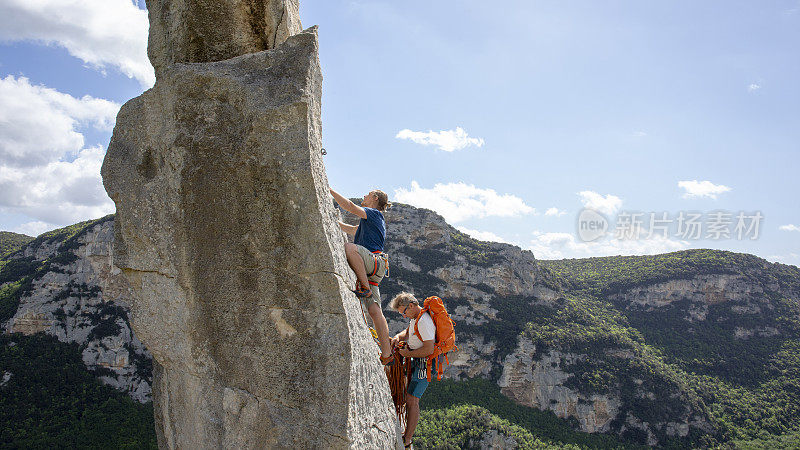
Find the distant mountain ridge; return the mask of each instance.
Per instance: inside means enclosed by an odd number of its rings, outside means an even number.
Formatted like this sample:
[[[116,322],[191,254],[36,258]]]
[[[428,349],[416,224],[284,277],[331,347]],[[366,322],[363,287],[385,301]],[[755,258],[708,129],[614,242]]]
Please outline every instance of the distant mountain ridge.
[[[479,388],[498,391],[519,404],[563,418],[564,426],[650,445],[700,445],[749,440],[783,442],[800,428],[800,326],[800,268],[767,262],[754,256],[714,250],[691,250],[660,255],[543,261],[513,245],[478,241],[454,229],[433,211],[398,204],[387,212],[387,251],[390,255],[390,276],[380,285],[384,302],[403,289],[420,296],[442,296],[456,323],[459,352],[453,355],[446,375],[450,380],[485,379]],[[113,216],[42,235],[0,260],[0,321],[6,331],[41,332],[81,345],[84,363],[106,382],[141,400],[149,399],[149,356],[130,330],[126,309],[125,287],[115,272],[110,246]],[[559,432],[536,428],[537,437],[549,443],[589,442],[577,434],[565,441]],[[479,403],[495,394],[474,397],[457,393],[463,384],[432,384],[432,389],[454,389],[453,405],[461,394]],[[386,311],[392,333],[407,325],[394,313]],[[483,438],[499,442],[505,439],[494,430]],[[474,410],[458,410],[460,414],[473,414]]]

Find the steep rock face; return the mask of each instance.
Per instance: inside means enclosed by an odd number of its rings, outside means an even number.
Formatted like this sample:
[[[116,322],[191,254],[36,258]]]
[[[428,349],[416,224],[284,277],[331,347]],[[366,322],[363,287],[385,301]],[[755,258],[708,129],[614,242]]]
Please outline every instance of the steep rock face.
[[[800,293],[781,287],[776,282],[758,283],[743,274],[705,274],[686,279],[680,279],[636,287],[608,298],[632,314],[662,314],[666,311],[678,310],[676,320],[685,324],[687,333],[693,335],[697,333],[699,328],[707,326],[719,327],[720,325],[708,323],[721,321],[725,322],[722,327],[730,339],[745,340],[755,337],[768,338],[785,336],[788,330],[781,330],[771,318],[783,314],[776,310],[775,297],[781,297],[797,303],[800,298]],[[716,312],[713,319],[708,318],[710,310]],[[727,325],[733,321],[737,322],[733,325]]]
[[[82,358],[88,369],[96,372],[103,382],[127,393],[140,402],[151,400],[150,355],[131,330],[128,318],[129,302],[127,281],[113,264],[113,220],[105,220],[91,227],[75,239],[74,249],[59,251],[64,242],[56,241],[23,248],[16,257],[40,261],[57,257],[61,252],[63,262],[33,281],[29,292],[21,297],[16,314],[5,323],[5,331],[32,334],[41,332],[55,336],[62,342],[75,342],[82,345]]]
[[[643,311],[654,311],[660,308],[671,305],[679,301],[687,301],[692,305],[684,318],[689,322],[705,321],[709,306],[728,302],[735,303],[734,311],[744,314],[759,314],[762,308],[771,308],[769,300],[764,296],[765,292],[764,287],[749,280],[741,275],[714,274],[712,275],[699,275],[689,279],[679,279],[643,286],[639,286],[610,297],[610,299],[630,309],[634,308]],[[777,290],[777,286],[768,286],[767,288]]]
[[[517,351],[507,357],[498,384],[504,394],[521,404],[544,410],[551,410],[560,418],[574,417],[578,420],[581,430],[587,432],[609,432],[610,423],[617,415],[620,405],[620,399],[609,395],[595,395],[585,398],[573,390],[565,386],[565,382],[573,375],[562,370],[561,366],[562,362],[571,363],[580,359],[580,355],[570,354],[562,354],[557,351],[551,351],[534,360],[536,352],[535,346],[529,341],[521,339]]]
[[[763,381],[764,372],[758,373],[757,366],[768,364],[771,354],[786,340],[794,339],[799,330],[795,324],[800,316],[800,289],[797,285],[798,278],[779,266],[759,267],[752,263],[736,273],[704,274],[634,287],[607,297],[626,315],[633,325],[640,328],[654,345],[664,345],[677,349],[673,354],[686,370],[718,376],[738,384],[757,383]]]
[[[657,436],[686,437],[691,427],[708,431],[711,427],[700,411],[692,410],[690,401],[680,385],[676,385],[669,380],[658,380],[661,394],[657,395],[652,391],[653,385],[637,378],[621,380],[602,392],[586,393],[574,381],[582,375],[580,367],[598,356],[592,354],[566,353],[552,349],[545,352],[537,352],[535,344],[521,337],[517,350],[506,358],[498,384],[504,394],[518,403],[544,410],[552,410],[559,418],[575,418],[581,431],[593,433],[600,432],[612,432],[624,435],[629,430],[637,430],[642,433],[647,444],[653,446],[660,442]],[[622,394],[623,389],[633,393],[633,398],[644,407],[657,403],[674,403],[673,407],[665,406],[667,410],[661,420],[643,419],[638,416],[649,412],[630,407],[631,398]],[[603,353],[621,368],[636,357],[634,351],[627,349],[608,349]],[[659,397],[666,391],[669,398]]]
[[[384,374],[375,358],[376,350],[358,312],[356,298],[346,289],[354,282],[346,262],[322,160],[320,110],[321,84],[316,29],[293,35],[275,49],[215,62],[163,66],[154,87],[122,107],[103,167],[104,185],[117,206],[115,259],[131,285],[133,327],[154,356],[154,407],[160,448],[235,448],[276,447],[299,448],[392,447],[398,444],[397,424]]]
[[[159,77],[173,63],[212,62],[272,49],[283,42],[290,36],[298,33],[302,30],[299,18],[299,0],[146,0],[150,21],[148,55]]]
[[[451,378],[458,379],[479,377],[482,378],[489,378],[495,365],[494,358],[497,347],[494,341],[486,342],[484,336],[458,336],[458,350],[449,355],[450,366],[446,369],[445,375]],[[403,322],[396,327],[400,330],[408,326],[408,322]],[[452,317],[459,318],[460,316],[453,314]]]

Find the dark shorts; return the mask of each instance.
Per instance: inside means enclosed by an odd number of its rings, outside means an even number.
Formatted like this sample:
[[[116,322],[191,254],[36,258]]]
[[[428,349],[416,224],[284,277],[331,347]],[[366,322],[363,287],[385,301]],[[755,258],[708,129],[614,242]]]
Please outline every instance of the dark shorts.
[[[408,386],[407,393],[417,398],[421,398],[430,383],[427,378],[427,359],[423,358],[417,359],[416,357],[413,361],[412,376]],[[436,361],[434,360],[432,364],[432,381],[436,375],[435,373]]]

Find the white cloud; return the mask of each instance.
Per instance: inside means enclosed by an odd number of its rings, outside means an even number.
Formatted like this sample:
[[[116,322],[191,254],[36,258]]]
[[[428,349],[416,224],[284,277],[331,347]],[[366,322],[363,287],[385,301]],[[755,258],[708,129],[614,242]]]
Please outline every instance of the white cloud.
[[[403,188],[396,189],[394,198],[398,201],[419,207],[431,209],[442,215],[448,222],[453,223],[472,218],[480,218],[492,216],[509,217],[535,213],[535,209],[525,204],[523,200],[513,195],[507,194],[500,195],[491,189],[482,189],[463,183],[436,184],[433,188],[428,189],[422,188],[416,181],[412,181],[410,190]]]
[[[154,72],[147,56],[147,44],[149,24],[147,13],[129,0],[3,0],[0,4],[0,40],[10,41],[31,40],[65,48],[71,55],[100,70],[110,67],[115,67],[129,77],[134,78],[145,88],[152,86],[155,80]]]
[[[105,149],[101,146],[86,147],[82,130],[88,126],[101,131],[111,131],[120,104],[87,96],[76,98],[47,87],[31,85],[28,79],[8,76],[0,81],[0,211],[24,215],[34,220],[20,226],[29,232],[35,232],[105,215],[114,211],[114,206],[103,189],[100,172]]]
[[[555,207],[551,207],[546,210],[545,215],[545,216],[549,216],[560,217],[567,214],[567,212],[563,210],[559,210],[559,209]]]
[[[619,197],[609,194],[604,196],[594,191],[583,191],[578,193],[579,196],[585,208],[588,208],[610,216],[614,214],[622,205],[622,201]]]
[[[498,242],[503,243],[509,243],[499,236],[491,232],[474,230],[463,227],[457,227],[458,230],[470,236],[475,239],[482,241]]]
[[[13,232],[35,237],[47,231],[52,230],[58,228],[58,226],[44,222],[40,221],[34,221],[26,223],[20,225],[11,230]]]
[[[716,199],[718,195],[730,191],[730,187],[723,185],[716,185],[709,181],[701,181],[694,180],[690,181],[679,181],[678,186],[686,191],[685,192],[682,198],[703,197],[707,197],[712,199]]]
[[[634,138],[635,137],[643,137],[647,136],[647,133],[643,131],[637,131],[633,133]]]
[[[47,87],[31,85],[28,79],[23,77],[17,78],[10,75],[0,80],[0,166],[21,167],[29,167],[46,164],[59,159],[66,154],[74,154],[84,147],[84,137],[78,130],[79,126],[88,125],[100,130],[111,131],[120,105],[111,101],[85,96],[79,99]]]
[[[783,225],[779,227],[780,230],[787,231],[795,231],[800,232],[800,226],[799,226],[792,224],[786,224],[788,225]]]
[[[749,83],[748,90],[749,92],[753,92],[758,90],[761,89],[761,85],[760,85],[756,83],[751,83],[750,85]]]
[[[67,225],[78,221],[99,217],[114,212],[114,204],[107,196],[103,188],[100,172],[105,150],[100,146],[81,150],[72,162],[56,161],[43,166],[19,168],[0,166],[0,210],[27,215],[47,224]]]
[[[458,127],[454,130],[444,130],[437,132],[432,131],[424,132],[413,131],[409,129],[404,129],[398,132],[395,137],[398,139],[408,139],[418,144],[425,145],[433,145],[446,152],[450,152],[472,146],[480,147],[484,145],[484,140],[481,138],[470,138],[462,128]]]
[[[582,242],[570,233],[548,233],[534,232],[534,238],[530,243],[529,248],[536,258],[544,259],[582,258],[600,256],[630,255],[656,254],[688,249],[689,243],[685,241],[678,241],[658,236],[649,239],[629,240],[620,240],[611,238],[592,242]]]
[[[783,264],[792,265],[800,267],[800,254],[792,253],[777,255],[768,255],[764,257],[766,259],[771,262],[775,262]]]

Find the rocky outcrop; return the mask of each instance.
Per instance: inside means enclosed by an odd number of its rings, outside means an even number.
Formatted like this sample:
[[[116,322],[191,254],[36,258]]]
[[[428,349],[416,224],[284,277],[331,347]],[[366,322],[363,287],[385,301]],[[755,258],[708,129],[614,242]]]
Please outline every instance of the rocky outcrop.
[[[693,303],[707,306],[727,302],[747,302],[764,294],[763,287],[748,280],[742,275],[715,274],[711,275],[699,275],[689,279],[679,279],[642,286],[635,287],[611,297],[615,301],[630,306],[637,306],[652,309],[665,306],[679,300],[688,300]],[[753,309],[751,313],[758,313],[759,309]]]
[[[289,37],[274,49],[213,62],[185,64],[166,48],[212,61],[255,49],[246,44],[217,53],[223,41],[249,27],[258,31],[264,22],[293,20],[256,12],[254,21],[234,14],[230,17],[212,16],[206,8],[229,15],[230,7],[242,2],[186,2],[187,15],[173,13],[180,2],[171,2],[169,18],[163,11],[151,10],[151,57],[158,71],[155,87],[125,104],[120,111],[102,170],[106,190],[117,206],[115,261],[131,284],[131,320],[136,333],[154,356],[154,407],[160,448],[386,448],[398,445],[397,423],[384,373],[377,360],[375,347],[359,313],[357,300],[347,288],[355,282],[344,258],[343,242],[330,197],[321,153],[321,75],[316,28]],[[195,19],[207,40],[164,32],[159,20],[165,20],[171,30],[195,29]],[[222,20],[222,34],[212,34],[216,18]],[[182,44],[203,46],[184,53]],[[162,47],[152,43],[164,36],[168,39]],[[265,6],[275,2],[251,2]]]
[[[746,339],[752,336],[768,337],[782,335],[781,331],[774,326],[760,322],[769,322],[768,317],[775,314],[774,296],[784,297],[796,302],[800,294],[789,289],[781,288],[776,282],[760,282],[751,278],[748,274],[701,274],[690,278],[680,279],[634,287],[608,297],[611,301],[628,311],[657,314],[661,311],[677,308],[690,333],[694,333],[694,326],[707,322],[710,309],[724,310],[726,318],[733,319],[742,324],[734,329],[730,336],[739,339]]]
[[[513,438],[495,430],[490,430],[483,433],[479,439],[472,439],[469,443],[469,448],[485,450],[510,450],[519,448],[518,442]]]
[[[545,352],[537,352],[535,344],[521,337],[517,350],[505,359],[502,375],[498,382],[502,392],[517,403],[543,410],[549,410],[562,418],[575,418],[581,431],[592,433],[611,432],[624,435],[629,430],[637,430],[648,445],[657,445],[664,436],[681,438],[687,436],[691,427],[709,432],[711,428],[701,412],[692,410],[687,394],[682,391],[682,387],[667,379],[657,381],[661,392],[667,391],[670,398],[660,398],[650,390],[654,387],[640,379],[618,380],[601,392],[587,393],[570,382],[581,375],[581,371],[574,369],[589,360],[596,359],[597,355],[566,353],[552,349]],[[647,415],[652,412],[641,409],[675,401],[674,409],[664,414],[669,420],[644,421],[637,415]],[[604,353],[616,366],[625,367],[627,361],[637,357],[631,349],[608,349]],[[630,398],[623,400],[622,390],[628,390],[636,397],[639,408],[632,407]]]
[[[563,384],[573,375],[561,369],[562,361],[568,364],[579,360],[582,356],[573,354],[563,354],[557,351],[551,351],[537,359],[535,346],[529,340],[521,339],[517,350],[506,358],[502,375],[497,383],[504,394],[518,403],[544,410],[551,410],[560,418],[574,417],[578,420],[581,430],[587,432],[604,432],[609,431],[611,421],[618,415],[621,401],[612,395],[592,395],[587,398]]]
[[[461,336],[458,341],[458,350],[449,355],[450,365],[447,367],[445,375],[456,380],[467,378],[489,378],[495,365],[494,360],[494,356],[497,349],[496,344],[492,341],[486,343],[483,336]],[[452,317],[459,317],[455,315]]]
[[[148,55],[159,78],[173,63],[213,62],[272,49],[283,42],[290,36],[298,33],[302,30],[299,18],[299,0],[146,0],[150,21]]]
[[[151,400],[150,355],[131,330],[128,318],[129,302],[127,281],[113,264],[112,246],[114,222],[110,220],[101,220],[73,238],[72,249],[63,249],[64,242],[58,240],[24,247],[14,258],[29,258],[35,261],[56,260],[63,261],[32,281],[30,289],[21,299],[15,315],[5,323],[5,332],[19,332],[28,335],[41,332],[57,337],[61,342],[74,342],[81,345],[82,358],[88,369],[96,373],[103,382],[129,394],[134,399],[142,402]]]

